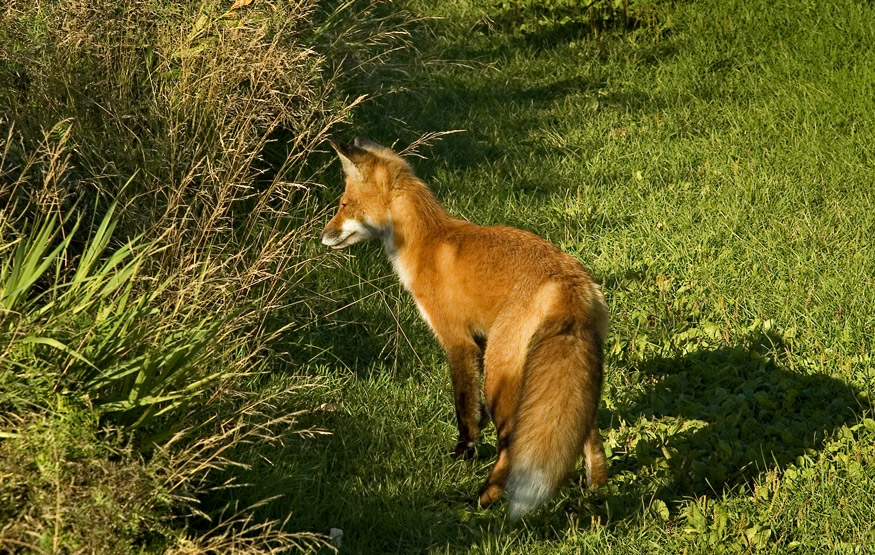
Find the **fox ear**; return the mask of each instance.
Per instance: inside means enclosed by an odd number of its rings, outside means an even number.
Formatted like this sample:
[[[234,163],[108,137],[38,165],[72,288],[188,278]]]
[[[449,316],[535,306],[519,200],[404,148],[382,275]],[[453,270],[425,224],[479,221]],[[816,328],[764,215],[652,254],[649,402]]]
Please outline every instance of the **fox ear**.
[[[369,155],[367,151],[360,147],[331,140],[330,143],[338,155],[342,163],[344,172],[348,176],[353,178],[358,181],[363,181],[363,176],[359,166],[365,157]]]
[[[354,146],[372,152],[377,151],[383,149],[383,147],[375,142],[363,137],[356,137],[354,140]]]

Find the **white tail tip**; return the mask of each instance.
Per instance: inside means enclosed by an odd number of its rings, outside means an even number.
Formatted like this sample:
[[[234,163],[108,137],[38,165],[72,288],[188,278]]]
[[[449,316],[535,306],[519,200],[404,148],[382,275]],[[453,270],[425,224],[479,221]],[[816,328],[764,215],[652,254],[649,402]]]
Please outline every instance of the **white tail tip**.
[[[553,490],[551,481],[546,473],[538,469],[529,469],[516,467],[511,471],[506,489],[510,501],[509,506],[509,519],[515,520],[543,504],[551,495]]]

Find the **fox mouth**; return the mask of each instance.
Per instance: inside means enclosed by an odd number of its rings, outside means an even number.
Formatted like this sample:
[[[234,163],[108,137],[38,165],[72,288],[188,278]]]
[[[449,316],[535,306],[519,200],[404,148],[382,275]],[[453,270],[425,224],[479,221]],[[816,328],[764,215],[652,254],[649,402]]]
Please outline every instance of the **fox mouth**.
[[[325,230],[321,237],[321,243],[336,250],[341,249],[366,240],[382,236],[384,231],[379,227],[369,222],[362,222],[349,220],[344,222],[343,226],[339,229],[333,227]]]
[[[337,241],[332,244],[326,243],[323,241],[326,245],[333,249],[337,250],[342,249],[355,243],[357,234],[356,232],[349,232],[339,237]]]
[[[355,230],[350,230],[348,231],[323,234],[321,241],[324,245],[336,250],[343,249],[359,241],[358,234]]]

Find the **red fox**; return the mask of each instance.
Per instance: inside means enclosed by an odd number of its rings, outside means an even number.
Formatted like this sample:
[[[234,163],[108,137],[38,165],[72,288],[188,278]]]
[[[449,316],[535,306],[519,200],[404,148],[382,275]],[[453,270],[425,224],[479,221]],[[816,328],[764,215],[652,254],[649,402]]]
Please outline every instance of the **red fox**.
[[[400,155],[367,139],[356,138],[353,145],[331,142],[343,165],[346,187],[337,212],[321,233],[321,243],[338,250],[369,239],[381,239],[392,266],[447,355],[453,387],[459,439],[451,454],[456,458],[473,456],[479,434],[491,417],[498,435],[497,460],[479,494],[480,506],[490,506],[507,489],[512,520],[538,507],[550,497],[575,465],[582,449],[585,454],[587,484],[593,489],[607,482],[606,459],[597,422],[603,372],[603,346],[608,329],[608,310],[600,289],[578,261],[532,233],[509,227],[482,227],[450,216]],[[486,403],[480,398],[481,373]]]

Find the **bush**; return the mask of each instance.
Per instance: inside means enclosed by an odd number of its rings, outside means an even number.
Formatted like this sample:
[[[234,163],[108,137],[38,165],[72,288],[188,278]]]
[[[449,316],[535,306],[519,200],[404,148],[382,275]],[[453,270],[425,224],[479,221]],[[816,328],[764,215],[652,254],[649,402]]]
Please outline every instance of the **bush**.
[[[127,0],[28,2],[15,0],[0,9],[0,83],[0,92],[0,199],[0,450],[12,478],[0,487],[0,498],[11,502],[0,515],[0,545],[16,549],[29,545],[52,551],[125,551],[156,536],[166,547],[182,551],[271,551],[318,544],[315,535],[286,533],[276,522],[254,522],[246,511],[198,506],[198,493],[213,487],[211,473],[234,463],[226,458],[231,446],[249,441],[272,441],[294,426],[296,412],[273,416],[275,399],[259,399],[246,392],[242,381],[283,364],[273,355],[278,337],[292,351],[299,341],[294,327],[309,318],[316,300],[305,291],[318,259],[311,246],[320,215],[318,178],[329,158],[320,148],[330,129],[343,122],[360,99],[348,100],[336,89],[337,80],[371,68],[404,37],[391,18],[377,17],[370,2],[342,2],[334,9],[314,0],[286,2],[257,1],[235,10],[224,0],[191,3]],[[89,495],[103,496],[116,479],[106,465],[110,459],[145,476],[130,503],[148,508],[146,517],[124,516],[106,526],[126,531],[111,539],[85,527],[73,534],[67,526],[98,518],[85,507]],[[28,465],[11,453],[38,453],[37,444],[57,446],[57,472]],[[61,506],[58,513],[23,501],[48,491]],[[42,421],[75,428],[75,440],[60,442]],[[63,482],[74,473],[92,476],[66,496]],[[90,424],[70,424],[60,407],[67,407]],[[210,521],[200,534],[190,532],[193,520]]]
[[[101,434],[95,414],[81,405],[61,402],[54,406],[50,414],[17,422],[17,432],[0,443],[0,462],[5,478],[0,483],[0,547],[15,552],[25,549],[31,552],[52,552],[125,553],[135,544],[157,546],[168,543],[169,538],[163,537],[161,519],[172,503],[153,466],[144,464],[117,435]]]

